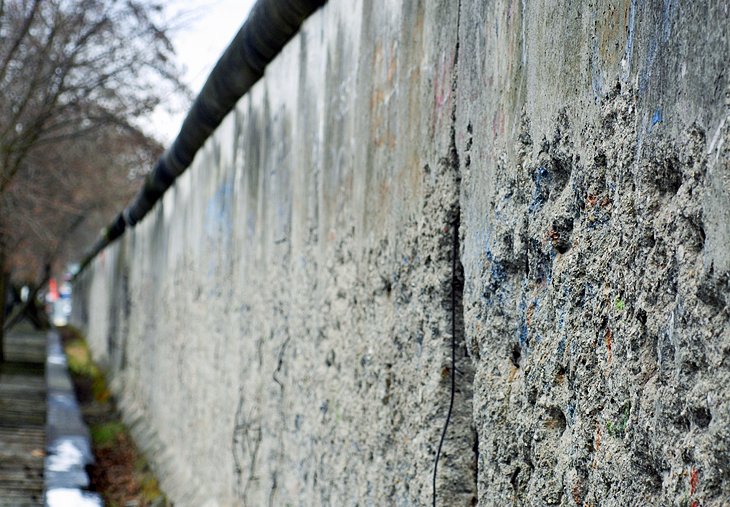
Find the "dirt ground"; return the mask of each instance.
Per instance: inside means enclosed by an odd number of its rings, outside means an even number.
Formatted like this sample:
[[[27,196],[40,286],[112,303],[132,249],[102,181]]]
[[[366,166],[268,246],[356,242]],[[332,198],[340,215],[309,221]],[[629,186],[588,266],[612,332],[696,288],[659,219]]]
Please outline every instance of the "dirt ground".
[[[91,432],[93,450],[96,463],[88,469],[91,482],[90,489],[101,494],[107,507],[171,507],[172,505],[160,490],[157,481],[146,460],[137,448],[118,414],[113,397],[107,387],[103,374],[93,362],[88,349],[81,335],[72,328],[68,327],[60,329],[61,335],[77,397],[84,420]]]

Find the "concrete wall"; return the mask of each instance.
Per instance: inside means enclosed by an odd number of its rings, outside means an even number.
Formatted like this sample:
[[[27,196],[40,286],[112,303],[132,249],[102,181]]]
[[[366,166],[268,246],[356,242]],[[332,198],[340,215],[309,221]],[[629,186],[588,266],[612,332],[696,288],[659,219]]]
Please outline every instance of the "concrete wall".
[[[451,399],[452,336],[456,366],[453,411],[437,470],[438,505],[724,505],[730,495],[730,167],[727,3],[600,1],[589,4],[530,1],[329,1],[267,70],[266,76],[240,103],[158,207],[136,229],[99,256],[77,285],[76,318],[86,329],[94,352],[107,364],[123,407],[177,505],[430,505],[435,456]]]

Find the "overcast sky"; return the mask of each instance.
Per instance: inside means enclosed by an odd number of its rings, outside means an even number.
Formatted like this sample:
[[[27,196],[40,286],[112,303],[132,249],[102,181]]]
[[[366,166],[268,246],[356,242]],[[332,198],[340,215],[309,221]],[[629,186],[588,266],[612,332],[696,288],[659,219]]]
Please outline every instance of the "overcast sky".
[[[200,91],[209,73],[246,18],[255,0],[169,0],[167,7],[169,19],[173,20],[176,27],[172,34],[172,38],[179,60],[184,66],[184,80],[193,92],[194,96]],[[150,132],[167,146],[174,139],[178,132],[187,110],[179,104],[169,104],[165,107],[159,108],[151,118]],[[178,111],[171,113],[163,110],[170,106]]]

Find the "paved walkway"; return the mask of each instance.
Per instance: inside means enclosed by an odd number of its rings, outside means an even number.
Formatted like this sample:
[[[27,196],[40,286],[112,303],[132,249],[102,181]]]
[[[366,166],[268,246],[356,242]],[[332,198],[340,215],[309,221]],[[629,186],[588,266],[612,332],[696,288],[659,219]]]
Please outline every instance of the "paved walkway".
[[[47,399],[48,403],[47,420],[47,455],[45,465],[45,482],[46,492],[45,507],[101,507],[103,504],[100,495],[86,491],[90,484],[86,466],[92,464],[94,460],[88,430],[84,422],[76,399],[72,382],[67,369],[67,362],[58,333],[54,331],[48,334],[48,351],[46,363]]]
[[[0,507],[35,507],[43,505],[44,471],[44,450],[46,446],[46,389],[45,370],[47,333],[36,331],[22,322],[5,337],[6,363],[0,363]]]

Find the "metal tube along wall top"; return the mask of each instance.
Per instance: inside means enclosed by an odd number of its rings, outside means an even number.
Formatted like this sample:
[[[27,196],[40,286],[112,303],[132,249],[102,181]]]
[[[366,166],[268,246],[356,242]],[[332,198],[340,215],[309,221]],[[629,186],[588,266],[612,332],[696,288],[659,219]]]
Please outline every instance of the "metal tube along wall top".
[[[244,23],[215,66],[188,113],[176,138],[157,162],[152,172],[148,174],[141,189],[132,201],[101,234],[99,238],[80,264],[80,273],[101,250],[124,233],[127,226],[134,226],[147,214],[180,174],[190,166],[196,153],[241,97],[263,76],[265,68],[297,32],[305,19],[324,4],[327,0],[258,0]]]

